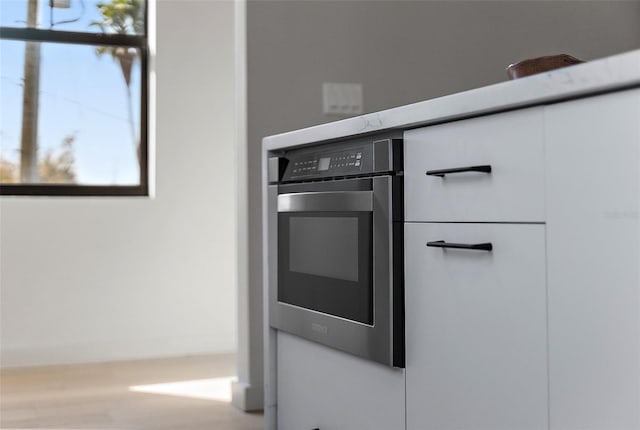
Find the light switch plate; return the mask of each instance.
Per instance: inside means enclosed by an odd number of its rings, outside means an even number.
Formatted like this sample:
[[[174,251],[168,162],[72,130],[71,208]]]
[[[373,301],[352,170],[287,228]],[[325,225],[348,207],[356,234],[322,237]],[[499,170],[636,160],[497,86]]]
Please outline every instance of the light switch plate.
[[[323,83],[323,114],[353,115],[363,114],[363,86],[359,83]]]

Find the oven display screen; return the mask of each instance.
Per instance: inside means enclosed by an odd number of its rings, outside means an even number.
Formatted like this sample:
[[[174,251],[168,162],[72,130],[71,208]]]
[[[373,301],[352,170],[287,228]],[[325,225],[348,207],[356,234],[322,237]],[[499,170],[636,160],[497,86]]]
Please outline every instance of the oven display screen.
[[[329,169],[331,159],[330,157],[326,157],[324,158],[320,158],[319,160],[318,167],[318,171],[325,171]]]

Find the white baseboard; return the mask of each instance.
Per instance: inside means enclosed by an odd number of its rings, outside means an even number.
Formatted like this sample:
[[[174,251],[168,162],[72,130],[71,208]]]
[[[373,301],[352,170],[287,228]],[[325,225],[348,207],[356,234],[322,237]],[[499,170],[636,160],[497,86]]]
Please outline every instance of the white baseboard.
[[[47,345],[20,347],[7,347],[3,344],[0,350],[0,368],[7,368],[58,365],[117,361],[205,354],[235,352],[235,340],[228,336],[202,335],[204,336],[192,336],[114,341],[86,342],[80,342],[69,344]]]
[[[259,387],[236,381],[232,383],[232,404],[237,408],[245,412],[262,410],[263,408],[264,391],[262,386]]]

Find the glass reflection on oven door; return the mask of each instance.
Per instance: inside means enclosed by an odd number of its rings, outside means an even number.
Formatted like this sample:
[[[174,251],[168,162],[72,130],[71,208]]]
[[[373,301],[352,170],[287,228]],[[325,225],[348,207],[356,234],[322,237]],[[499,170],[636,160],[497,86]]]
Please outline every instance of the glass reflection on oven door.
[[[279,233],[278,248],[278,301],[284,303],[370,325],[373,325],[372,238],[372,212],[295,212],[278,214],[278,229]]]

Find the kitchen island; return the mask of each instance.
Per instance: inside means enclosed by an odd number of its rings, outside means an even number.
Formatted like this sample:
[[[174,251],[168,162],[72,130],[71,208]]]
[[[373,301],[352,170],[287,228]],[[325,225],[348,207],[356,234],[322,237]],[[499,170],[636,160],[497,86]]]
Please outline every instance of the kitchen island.
[[[265,415],[268,428],[289,429],[517,429],[640,429],[640,50],[510,82],[265,138],[263,142],[264,207],[268,209],[267,160],[285,149],[397,131],[403,133],[404,167],[404,281],[406,365],[401,369],[376,364],[270,328],[268,306],[265,310],[266,386]],[[265,299],[277,278],[268,261],[277,251],[265,214]]]

